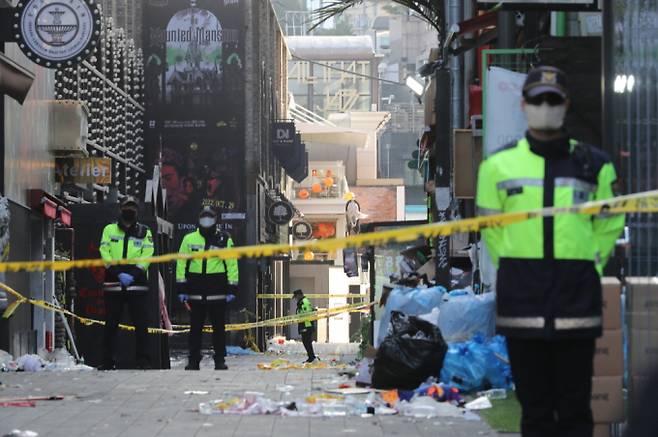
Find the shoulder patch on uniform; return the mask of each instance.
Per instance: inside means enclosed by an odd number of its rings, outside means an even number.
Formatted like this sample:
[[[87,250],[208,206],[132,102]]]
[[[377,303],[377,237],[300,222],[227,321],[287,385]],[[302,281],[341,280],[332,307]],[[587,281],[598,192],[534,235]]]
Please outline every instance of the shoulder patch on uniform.
[[[494,150],[489,156],[492,156],[496,154],[504,151],[513,149],[513,148],[517,147],[518,143],[518,141],[513,141],[499,147]]]
[[[595,176],[605,164],[612,162],[612,161],[608,153],[600,148],[590,144],[582,142],[579,142],[574,148],[574,154],[576,158],[589,166]]]

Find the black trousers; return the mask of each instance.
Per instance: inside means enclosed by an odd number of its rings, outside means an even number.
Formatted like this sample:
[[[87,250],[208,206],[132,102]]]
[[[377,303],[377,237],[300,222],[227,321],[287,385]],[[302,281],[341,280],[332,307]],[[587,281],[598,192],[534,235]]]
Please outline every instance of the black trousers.
[[[576,339],[554,340],[507,338],[510,361],[518,398],[522,407],[521,431],[523,437],[547,437],[551,436],[570,437],[591,437],[593,432],[593,422],[590,404],[592,386],[593,362],[595,347],[595,339]]]
[[[136,351],[136,360],[138,365],[148,365],[150,360],[149,355],[147,325],[147,309],[148,295],[144,293],[116,292],[105,292],[104,297],[106,315],[103,342],[103,364],[112,365],[115,363],[116,341],[120,321],[124,305],[127,305],[131,320],[135,327]]]
[[[315,359],[314,349],[312,344],[313,340],[314,328],[307,328],[301,332],[302,342],[307,353],[309,360]]]
[[[225,317],[226,305],[225,300],[209,302],[191,301],[190,299],[189,304],[191,308],[191,326],[189,336],[189,361],[198,363],[201,359],[201,347],[202,331],[207,315],[209,316],[213,329],[212,341],[213,345],[215,362],[224,362],[225,354]]]

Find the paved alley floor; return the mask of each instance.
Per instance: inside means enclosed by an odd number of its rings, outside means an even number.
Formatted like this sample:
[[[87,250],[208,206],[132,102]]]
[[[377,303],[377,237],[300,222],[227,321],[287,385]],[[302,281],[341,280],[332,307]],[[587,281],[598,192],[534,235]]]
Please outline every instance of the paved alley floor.
[[[241,393],[245,391],[258,391],[277,401],[285,396],[302,396],[314,389],[324,386],[338,374],[336,369],[292,370],[259,370],[256,364],[275,360],[275,356],[228,357],[229,370],[218,372],[207,367],[197,372],[182,371],[178,362],[173,370],[86,372],[0,373],[0,398],[63,395],[66,399],[59,401],[39,401],[36,407],[0,407],[0,437],[15,429],[36,431],[40,437],[88,437],[92,436],[113,437],[274,436],[300,436],[323,437],[349,435],[368,437],[373,436],[448,436],[453,437],[498,435],[482,421],[465,420],[461,418],[419,419],[397,416],[322,418],[302,418],[271,416],[249,416],[203,415],[198,412],[198,403],[220,398],[226,393]],[[291,395],[286,395],[275,388],[282,384],[296,387]],[[189,390],[208,391],[207,395],[185,395]],[[287,359],[302,361],[303,357],[292,356]]]

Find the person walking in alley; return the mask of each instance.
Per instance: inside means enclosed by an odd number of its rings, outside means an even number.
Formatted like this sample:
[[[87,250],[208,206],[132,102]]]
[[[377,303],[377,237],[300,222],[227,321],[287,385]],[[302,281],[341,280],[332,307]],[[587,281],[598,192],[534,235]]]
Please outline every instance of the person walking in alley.
[[[302,337],[303,344],[308,356],[306,363],[313,363],[317,358],[314,352],[313,345],[313,336],[315,332],[312,321],[306,321],[298,323],[298,330]],[[293,293],[293,298],[296,300],[297,304],[296,314],[303,314],[312,313],[314,309],[309,299],[305,297],[301,289],[296,289]]]
[[[189,356],[186,370],[199,370],[201,358],[201,340],[203,328],[207,313],[211,321],[213,329],[212,337],[213,341],[215,370],[224,370],[228,369],[225,363],[225,324],[226,304],[234,300],[238,287],[239,273],[237,259],[224,260],[217,258],[178,260],[176,271],[179,298],[182,303],[189,303],[191,311],[191,326],[189,336]],[[210,207],[204,207],[199,216],[199,226],[197,230],[186,235],[181,242],[179,253],[188,255],[205,251],[233,247],[233,241],[228,233],[221,231],[218,227],[216,212]]]
[[[103,285],[106,315],[103,342],[103,360],[99,370],[113,370],[116,365],[115,356],[116,340],[123,307],[127,305],[132,321],[135,326],[136,348],[136,360],[138,368],[147,369],[150,365],[148,350],[147,315],[148,290],[148,262],[136,262],[132,264],[107,266],[105,280]],[[145,225],[138,222],[138,201],[129,195],[120,202],[120,216],[118,222],[107,225],[103,230],[100,246],[101,257],[106,262],[124,259],[128,260],[151,257],[155,251],[151,230]]]
[[[523,437],[543,436],[592,437],[593,427],[590,402],[595,340],[602,332],[602,300],[600,276],[624,224],[624,216],[604,214],[593,216],[569,213],[546,217],[537,217],[500,228],[482,230],[482,234],[494,264],[498,267],[497,286],[497,330],[507,337],[512,372],[522,410],[521,428]],[[612,198],[616,174],[610,158],[600,149],[570,138],[563,125],[570,101],[566,75],[556,67],[542,66],[529,71],[523,89],[522,107],[527,117],[528,129],[525,138],[501,147],[490,155],[480,166],[476,202],[480,215],[525,211],[548,207],[569,207],[582,202]]]

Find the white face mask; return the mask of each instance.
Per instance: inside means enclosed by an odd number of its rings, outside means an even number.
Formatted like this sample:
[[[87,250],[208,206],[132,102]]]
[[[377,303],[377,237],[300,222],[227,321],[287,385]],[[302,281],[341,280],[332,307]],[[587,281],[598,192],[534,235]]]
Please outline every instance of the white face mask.
[[[199,225],[204,228],[209,228],[215,225],[216,225],[216,219],[211,217],[201,217],[199,220]]]
[[[529,128],[540,130],[559,130],[562,126],[566,115],[567,105],[565,104],[554,106],[549,105],[546,101],[539,105],[533,105],[526,103],[524,106]]]

